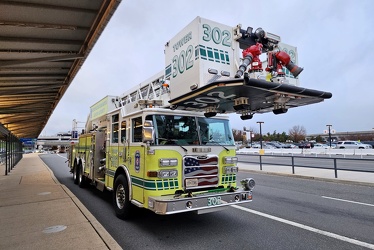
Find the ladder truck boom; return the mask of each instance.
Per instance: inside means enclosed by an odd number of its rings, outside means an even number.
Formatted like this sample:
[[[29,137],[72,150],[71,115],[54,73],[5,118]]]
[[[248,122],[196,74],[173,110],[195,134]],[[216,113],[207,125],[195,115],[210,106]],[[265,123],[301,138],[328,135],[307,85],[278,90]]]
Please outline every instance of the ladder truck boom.
[[[280,43],[280,37],[259,28],[254,31],[250,26],[245,30],[239,25],[232,27],[198,17],[185,28],[165,44],[165,69],[140,85],[120,96],[122,104],[140,100],[158,100],[159,106],[167,107],[180,110],[192,110],[204,112],[206,116],[213,116],[218,113],[238,113],[243,120],[252,118],[254,114],[270,112],[277,114],[287,113],[288,109],[320,102],[333,96],[330,92],[300,87],[298,76],[303,69],[297,66],[292,60],[297,61],[297,48]],[[267,54],[268,60],[262,62],[259,56]]]

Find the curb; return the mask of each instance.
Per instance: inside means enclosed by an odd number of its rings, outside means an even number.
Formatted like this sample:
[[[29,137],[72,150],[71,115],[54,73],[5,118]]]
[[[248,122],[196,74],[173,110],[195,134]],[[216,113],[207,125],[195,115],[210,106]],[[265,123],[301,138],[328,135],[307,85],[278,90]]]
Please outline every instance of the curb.
[[[71,199],[92,226],[106,245],[107,245],[109,249],[122,249],[120,246],[114,239],[89,211],[80,201],[65,185],[61,185],[61,186],[65,192]]]
[[[65,193],[69,196],[72,201],[77,207],[81,212],[97,233],[104,243],[109,249],[122,249],[122,248],[107,231],[97,220],[91,213],[80,201],[65,185],[61,184],[55,176],[53,172],[39,157],[40,162],[43,164],[50,173],[51,177],[55,183],[61,186]]]

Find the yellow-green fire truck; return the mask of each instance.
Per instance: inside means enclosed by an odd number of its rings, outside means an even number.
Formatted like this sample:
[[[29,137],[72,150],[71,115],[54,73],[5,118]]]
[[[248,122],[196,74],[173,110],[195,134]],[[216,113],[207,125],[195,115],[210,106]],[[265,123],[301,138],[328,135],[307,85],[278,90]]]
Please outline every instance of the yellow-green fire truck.
[[[272,70],[271,65],[283,63],[284,56],[277,63],[275,55],[262,69],[255,54],[241,58],[240,52],[251,46],[257,46],[262,49],[261,53],[269,54],[286,48],[294,64],[297,59],[296,48],[281,44],[279,36],[264,31],[260,28],[253,32],[252,28],[242,29],[240,25],[232,27],[198,17],[165,45],[165,69],[159,73],[119,96],[107,96],[92,106],[84,131],[70,148],[69,155],[69,166],[73,175],[74,182],[80,186],[92,185],[99,189],[112,191],[114,208],[117,216],[123,219],[131,218],[134,207],[145,208],[162,215],[194,211],[201,213],[215,211],[228,206],[252,201],[252,190],[255,185],[253,178],[237,179],[237,164],[236,149],[228,114],[237,113],[243,120],[251,119],[253,115],[272,111],[276,114],[285,113],[290,108],[316,103],[331,97],[331,93],[298,87],[298,80],[293,71],[295,64],[289,65],[284,62],[283,74],[279,68]],[[297,75],[303,70],[299,67]]]

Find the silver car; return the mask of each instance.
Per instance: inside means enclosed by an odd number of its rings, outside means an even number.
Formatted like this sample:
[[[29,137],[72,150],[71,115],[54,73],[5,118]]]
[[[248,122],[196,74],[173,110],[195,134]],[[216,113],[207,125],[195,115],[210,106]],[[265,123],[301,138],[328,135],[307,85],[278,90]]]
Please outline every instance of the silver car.
[[[364,144],[357,141],[339,141],[337,145],[336,144],[336,148],[341,149],[371,149],[372,147],[372,146],[368,144]]]

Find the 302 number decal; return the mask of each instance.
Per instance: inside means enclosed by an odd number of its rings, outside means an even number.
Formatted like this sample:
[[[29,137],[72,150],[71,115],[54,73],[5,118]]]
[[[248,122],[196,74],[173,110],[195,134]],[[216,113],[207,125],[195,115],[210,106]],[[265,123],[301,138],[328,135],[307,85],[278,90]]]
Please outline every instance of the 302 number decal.
[[[193,46],[191,45],[189,45],[186,50],[187,51],[181,50],[181,51],[179,55],[175,55],[173,58],[172,62],[173,74],[172,72],[173,77],[175,77],[179,74],[177,73],[181,74],[185,71],[193,67],[193,63],[194,63],[192,56],[193,56]]]
[[[220,99],[228,99],[237,97],[234,94],[225,96],[225,93],[221,91],[215,91],[207,94],[207,97],[198,97],[193,100],[195,101],[190,101],[182,103],[187,106],[195,106],[195,108],[203,108],[208,106],[208,104],[212,104],[219,103],[220,101]],[[219,97],[217,98],[214,97]]]
[[[219,196],[215,197],[209,197],[207,201],[208,201],[207,204],[209,206],[213,206],[220,205],[221,203],[221,197]]]
[[[204,24],[202,25],[203,29],[203,40],[208,42],[212,40],[214,43],[219,44],[223,44],[221,45],[226,46],[230,47],[231,45],[231,32],[227,30],[225,30],[221,31],[218,27],[214,27],[213,30],[208,24]]]

